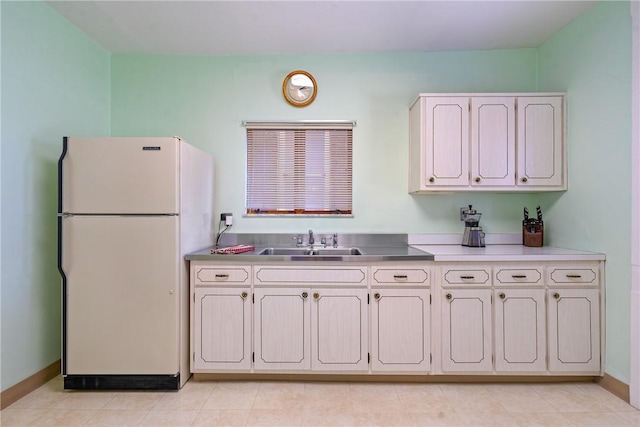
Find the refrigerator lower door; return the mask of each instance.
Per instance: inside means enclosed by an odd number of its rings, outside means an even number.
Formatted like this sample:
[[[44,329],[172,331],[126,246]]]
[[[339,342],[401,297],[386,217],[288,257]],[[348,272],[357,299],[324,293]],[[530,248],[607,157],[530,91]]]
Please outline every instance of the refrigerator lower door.
[[[61,218],[61,249],[60,268],[63,275],[63,314],[64,318],[63,351],[63,375],[176,375],[179,371],[179,298],[180,293],[178,242],[178,216],[70,216]]]

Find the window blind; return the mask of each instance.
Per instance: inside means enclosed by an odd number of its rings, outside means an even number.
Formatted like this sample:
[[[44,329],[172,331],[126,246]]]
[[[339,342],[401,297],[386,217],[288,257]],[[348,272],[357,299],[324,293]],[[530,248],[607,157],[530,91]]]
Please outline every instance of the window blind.
[[[282,123],[252,123],[247,125],[247,214],[328,214],[326,215],[352,214],[352,123]]]

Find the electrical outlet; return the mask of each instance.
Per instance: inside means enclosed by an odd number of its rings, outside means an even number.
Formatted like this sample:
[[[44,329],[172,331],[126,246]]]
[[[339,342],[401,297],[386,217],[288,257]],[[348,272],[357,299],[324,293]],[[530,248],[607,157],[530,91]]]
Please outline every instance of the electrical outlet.
[[[220,217],[220,221],[222,221],[224,222],[226,226],[231,226],[233,222],[233,218],[232,213],[221,213]]]

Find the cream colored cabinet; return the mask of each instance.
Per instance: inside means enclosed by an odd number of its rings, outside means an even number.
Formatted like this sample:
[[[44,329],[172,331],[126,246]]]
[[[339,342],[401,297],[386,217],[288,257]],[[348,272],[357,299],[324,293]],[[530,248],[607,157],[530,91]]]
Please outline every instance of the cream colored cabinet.
[[[249,287],[231,288],[199,287],[194,290],[194,353],[192,363],[192,372],[199,372],[215,370],[234,371],[249,371],[251,367],[251,317],[252,307]]]
[[[307,370],[330,371],[366,371],[368,367],[368,324],[367,287],[368,271],[366,267],[346,265],[320,266],[293,266],[287,265],[263,265],[254,267],[254,334],[255,370],[284,371]]]
[[[409,193],[444,191],[549,191],[566,190],[566,161],[564,135],[564,94],[559,94],[421,94],[410,108],[410,138]]]
[[[384,372],[406,372],[427,374],[431,369],[431,266],[423,264],[388,264],[371,267],[371,369],[373,373]]]
[[[312,361],[311,366],[313,370],[336,371],[368,371],[368,324],[367,289],[348,289],[321,288],[312,290],[311,313],[311,349]]]
[[[493,96],[489,97],[470,97],[471,133],[471,166],[470,183],[472,187],[513,187],[515,182],[515,161],[516,157],[515,128],[515,97],[511,96],[504,97]]]
[[[545,289],[524,289],[500,288],[494,290],[495,334],[495,371],[500,372],[518,372],[525,373],[546,371],[546,328]]]
[[[492,324],[491,289],[454,289],[442,289],[441,300],[441,326],[442,372],[492,372]]]
[[[566,178],[564,132],[563,122],[564,112],[564,96],[523,96],[518,98],[517,117],[518,164],[517,169],[517,184],[519,188],[529,188],[538,190],[549,189],[553,190],[566,189]]]
[[[431,358],[430,341],[431,314],[430,305],[430,290],[426,288],[409,289],[403,288],[376,288],[372,290],[373,298],[371,302],[371,327],[372,331],[371,354],[371,368],[373,372],[406,372],[427,373],[430,369]]]
[[[567,372],[598,374],[601,370],[601,323],[602,303],[600,293],[601,285],[600,280],[600,269],[598,265],[593,263],[564,263],[551,265],[547,269],[548,290],[547,300],[548,304],[549,340],[549,370],[554,373]]]
[[[420,97],[416,104],[412,107],[410,115],[410,192],[431,189],[458,187],[467,187],[469,182],[469,98],[465,96],[451,97],[441,96],[435,97]]]
[[[252,355],[251,338],[252,334],[251,319],[253,309],[251,295],[251,265],[230,265],[192,262],[190,268],[190,280],[191,296],[190,300],[191,322],[191,371],[195,373],[223,371],[250,371],[252,364]]]
[[[281,288],[258,288],[254,290],[254,365],[256,371],[267,370],[289,371],[302,370],[307,370],[311,369],[310,336],[311,305],[310,288],[283,287]]]

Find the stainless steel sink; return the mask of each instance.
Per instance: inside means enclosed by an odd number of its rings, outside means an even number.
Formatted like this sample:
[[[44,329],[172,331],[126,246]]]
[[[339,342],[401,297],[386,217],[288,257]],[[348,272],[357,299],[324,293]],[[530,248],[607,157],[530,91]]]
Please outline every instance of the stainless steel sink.
[[[363,255],[359,248],[332,248],[328,247],[326,248],[318,248],[313,250],[313,255]]]
[[[280,248],[273,247],[269,248],[266,248],[259,253],[259,255],[312,255],[312,249],[308,248]]]
[[[359,248],[334,248],[330,247],[324,248],[292,248],[270,247],[271,248],[266,248],[259,252],[259,255],[273,255],[296,256],[306,255],[325,256],[363,255]]]

